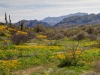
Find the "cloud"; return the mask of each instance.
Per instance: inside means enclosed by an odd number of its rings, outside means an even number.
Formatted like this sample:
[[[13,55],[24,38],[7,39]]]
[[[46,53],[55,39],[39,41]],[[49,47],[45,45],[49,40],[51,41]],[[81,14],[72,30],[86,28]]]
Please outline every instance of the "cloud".
[[[39,20],[44,18],[48,16],[57,16],[66,15],[72,13],[80,12],[95,13],[99,13],[100,11],[99,12],[100,6],[100,1],[98,0],[0,0],[0,21],[4,21],[4,14],[6,11],[8,16],[10,13],[12,20],[12,22],[16,22],[23,19],[37,19]]]

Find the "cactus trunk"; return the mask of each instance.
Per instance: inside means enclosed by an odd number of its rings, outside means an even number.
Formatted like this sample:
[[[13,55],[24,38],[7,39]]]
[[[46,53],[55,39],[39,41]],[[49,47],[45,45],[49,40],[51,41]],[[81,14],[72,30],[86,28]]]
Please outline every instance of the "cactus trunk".
[[[5,23],[7,26],[8,28],[8,25],[7,16],[5,12]]]
[[[10,14],[9,17],[9,27],[11,27],[11,23]]]

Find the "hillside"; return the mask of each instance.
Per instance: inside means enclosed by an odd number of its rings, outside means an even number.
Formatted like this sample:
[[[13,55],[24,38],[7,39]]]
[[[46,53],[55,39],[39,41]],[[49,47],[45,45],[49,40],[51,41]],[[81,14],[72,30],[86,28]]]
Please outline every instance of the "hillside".
[[[8,27],[5,25],[0,25],[0,75],[100,75],[100,26],[98,25],[94,25],[86,26],[88,25],[80,26],[76,26],[75,28],[71,29],[67,28],[66,30],[62,31],[62,27],[60,30],[59,28],[59,31],[53,28],[46,27],[43,31],[38,32],[36,31],[37,29],[40,30],[39,28],[31,28],[26,27],[26,28],[20,31],[20,27],[16,26],[12,27],[13,28]]]
[[[45,26],[49,26],[49,24],[45,22],[43,22],[36,20],[22,20],[14,24],[16,25],[20,25],[22,22],[25,26],[29,27],[33,27],[38,24],[41,24]]]
[[[82,13],[78,12],[78,13],[71,14],[62,16],[56,17],[47,17],[44,19],[40,21],[45,22],[51,25],[54,25],[61,21],[65,18],[67,18],[73,16],[78,16],[89,15],[86,13]]]
[[[95,15],[97,14],[89,14],[91,15],[78,16],[74,16],[63,19],[64,20],[56,24],[56,26],[61,25],[79,25],[92,24],[100,24],[100,14]]]

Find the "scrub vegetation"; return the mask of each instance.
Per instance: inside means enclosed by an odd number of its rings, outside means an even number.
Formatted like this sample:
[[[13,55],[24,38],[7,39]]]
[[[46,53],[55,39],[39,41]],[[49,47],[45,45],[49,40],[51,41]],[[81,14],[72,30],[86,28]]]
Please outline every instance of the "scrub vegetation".
[[[20,26],[15,26],[10,24],[9,26],[3,25],[1,23],[0,28],[0,75],[99,75],[100,73],[100,25],[82,25],[80,26],[78,25],[66,27],[57,26],[51,27],[46,27],[42,25],[38,25],[34,27],[30,28],[29,27],[25,27],[21,24]]]

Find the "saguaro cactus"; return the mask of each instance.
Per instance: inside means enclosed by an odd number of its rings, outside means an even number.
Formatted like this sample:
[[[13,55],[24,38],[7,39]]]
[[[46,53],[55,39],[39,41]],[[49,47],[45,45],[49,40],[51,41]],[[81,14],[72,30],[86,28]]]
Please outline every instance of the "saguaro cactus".
[[[21,25],[21,29],[20,29],[22,32],[24,23],[22,21],[20,27]]]
[[[8,27],[8,24],[6,12],[5,13],[5,23]]]
[[[9,17],[9,25],[11,28],[11,23],[10,14]]]

